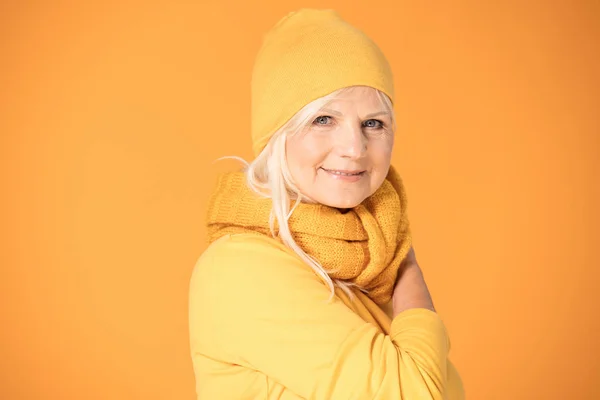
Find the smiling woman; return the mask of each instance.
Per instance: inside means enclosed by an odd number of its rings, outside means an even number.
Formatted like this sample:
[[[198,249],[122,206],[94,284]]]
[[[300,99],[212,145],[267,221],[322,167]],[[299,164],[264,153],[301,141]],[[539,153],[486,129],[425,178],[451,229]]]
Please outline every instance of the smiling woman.
[[[375,192],[381,185],[388,173],[394,140],[393,115],[390,102],[384,94],[376,89],[362,86],[351,86],[337,91],[326,99],[328,106],[316,111],[335,115],[320,115],[309,125],[288,137],[286,145],[287,164],[293,181],[301,194],[310,201],[342,209],[353,208]],[[380,117],[379,121],[371,118],[376,116]]]
[[[406,208],[407,198],[402,179],[390,162],[394,143],[393,80],[388,62],[374,42],[331,10],[301,9],[282,18],[266,36],[255,63],[252,82],[252,140],[256,158],[240,171],[221,174],[210,200],[207,224],[210,245],[197,262],[190,283],[190,341],[198,398],[241,399],[464,399],[461,377],[448,358],[450,342],[444,324],[436,311],[414,253]],[[313,52],[319,47],[331,48],[330,52]]]

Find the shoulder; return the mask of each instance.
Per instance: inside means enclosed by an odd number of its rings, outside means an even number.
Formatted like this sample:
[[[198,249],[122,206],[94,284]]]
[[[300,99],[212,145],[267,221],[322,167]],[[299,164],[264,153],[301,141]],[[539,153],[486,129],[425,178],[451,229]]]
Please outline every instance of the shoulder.
[[[255,233],[239,233],[237,234],[228,234],[223,236],[219,239],[210,244],[202,255],[201,259],[206,256],[211,257],[226,255],[234,255],[230,252],[234,250],[243,252],[245,256],[251,255],[258,256],[281,256],[281,252],[292,255],[291,250],[277,240],[266,235]]]
[[[278,371],[282,359],[280,355],[292,351],[300,355],[289,357],[306,359],[305,345],[320,341],[319,348],[334,352],[351,331],[365,322],[339,299],[332,296],[328,287],[315,272],[290,250],[272,238],[245,234],[224,237],[212,243],[205,251],[196,264],[191,281],[189,297],[189,322],[190,346],[197,368],[202,368],[200,359],[206,358],[257,369],[257,365],[274,365]]]
[[[214,242],[206,249],[195,264],[189,284],[189,325],[193,350],[216,356],[220,347],[232,347],[231,343],[239,342],[241,333],[250,329],[259,329],[260,321],[289,321],[291,309],[297,313],[305,309],[307,316],[314,312],[311,305],[317,302],[321,305],[326,303],[330,294],[328,287],[317,274],[286,246],[271,238],[254,234],[237,234],[229,236],[225,236]]]
[[[251,234],[235,234],[222,237],[211,244],[198,259],[193,270],[190,283],[190,292],[193,297],[200,297],[206,300],[206,295],[221,299],[235,297],[246,294],[258,295],[260,291],[272,291],[283,286],[291,286],[298,287],[309,281],[321,281],[315,272],[291,250],[278,241],[265,235]]]
[[[221,275],[236,274],[255,274],[268,271],[276,266],[284,273],[291,268],[300,268],[304,270],[310,269],[291,249],[273,238],[264,235],[250,233],[246,234],[239,234],[225,235],[209,245],[199,258],[194,267],[194,273],[211,274],[216,278]]]

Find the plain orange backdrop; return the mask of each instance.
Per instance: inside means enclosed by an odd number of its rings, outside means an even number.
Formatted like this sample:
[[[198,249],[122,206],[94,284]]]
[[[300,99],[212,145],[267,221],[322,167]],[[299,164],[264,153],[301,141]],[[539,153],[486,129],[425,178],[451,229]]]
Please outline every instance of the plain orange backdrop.
[[[228,154],[251,158],[249,126],[251,68],[263,34],[287,12],[302,7],[333,8],[374,39],[391,61],[396,81],[398,130],[394,159],[406,182],[416,252],[438,309],[448,326],[452,344],[451,356],[463,377],[468,399],[600,399],[600,269],[600,94],[600,4],[596,1],[497,1],[493,2],[323,1],[164,1],[158,2],[100,2],[4,1],[0,6],[0,142],[2,237],[0,288],[0,399],[194,399],[194,378],[188,344],[187,311],[188,281],[195,261],[206,247],[204,221],[208,195],[218,172],[238,167],[230,161],[213,164],[214,159]]]

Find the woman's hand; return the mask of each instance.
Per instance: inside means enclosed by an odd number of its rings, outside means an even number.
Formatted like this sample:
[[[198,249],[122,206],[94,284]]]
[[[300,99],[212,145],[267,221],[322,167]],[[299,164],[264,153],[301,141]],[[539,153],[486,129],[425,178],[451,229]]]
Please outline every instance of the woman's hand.
[[[401,264],[393,295],[393,317],[404,311],[411,308],[426,308],[435,312],[433,302],[424,279],[422,271],[416,259],[414,249],[412,246]]]

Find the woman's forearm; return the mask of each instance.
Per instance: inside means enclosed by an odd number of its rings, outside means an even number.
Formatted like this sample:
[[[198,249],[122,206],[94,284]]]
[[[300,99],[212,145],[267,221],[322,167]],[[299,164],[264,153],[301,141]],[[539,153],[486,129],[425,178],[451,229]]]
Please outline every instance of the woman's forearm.
[[[426,308],[435,312],[435,310],[432,299],[424,279],[422,271],[417,263],[409,263],[400,270],[398,279],[394,289],[393,298],[393,317],[395,317],[403,311],[413,308]]]

